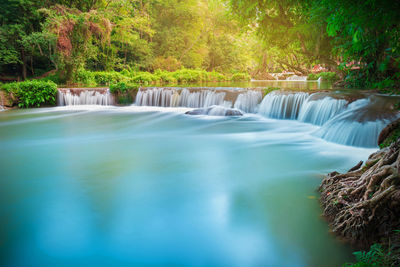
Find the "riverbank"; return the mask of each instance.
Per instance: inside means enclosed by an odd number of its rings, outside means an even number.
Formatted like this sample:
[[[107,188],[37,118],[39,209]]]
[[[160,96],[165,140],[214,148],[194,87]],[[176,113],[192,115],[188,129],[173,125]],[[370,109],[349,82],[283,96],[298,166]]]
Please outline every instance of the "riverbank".
[[[400,160],[400,139],[398,138],[399,120],[389,125],[382,131],[379,140],[382,149],[372,154],[365,163],[361,162],[352,168],[346,173],[341,174],[337,172],[329,173],[324,179],[320,187],[321,196],[320,200],[324,216],[328,219],[333,233],[361,250],[371,250],[367,252],[359,252],[355,253],[357,260],[361,263],[377,266],[400,266],[400,180],[399,176]]]

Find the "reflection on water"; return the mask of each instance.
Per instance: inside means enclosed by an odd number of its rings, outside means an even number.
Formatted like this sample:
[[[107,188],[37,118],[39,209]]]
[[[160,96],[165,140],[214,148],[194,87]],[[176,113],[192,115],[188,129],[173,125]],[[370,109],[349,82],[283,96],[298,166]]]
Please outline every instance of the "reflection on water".
[[[374,150],[335,145],[316,138],[310,134],[316,127],[294,121],[269,120],[256,115],[246,115],[242,118],[194,117],[183,114],[188,109],[137,107],[116,108],[110,107],[65,107],[22,111],[5,111],[0,114],[0,233],[0,266],[151,265],[260,266],[338,266],[351,258],[351,249],[341,244],[328,234],[328,225],[318,216],[321,212],[318,203],[316,189],[321,180],[321,174],[335,170],[344,171],[370,154]]]

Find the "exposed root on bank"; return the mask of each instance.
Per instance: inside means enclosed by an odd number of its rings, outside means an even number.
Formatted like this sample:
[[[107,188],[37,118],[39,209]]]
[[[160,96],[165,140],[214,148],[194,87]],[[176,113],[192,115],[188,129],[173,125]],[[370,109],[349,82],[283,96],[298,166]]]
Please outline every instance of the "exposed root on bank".
[[[329,173],[320,186],[321,196],[321,203],[324,209],[323,213],[328,219],[331,225],[332,231],[352,243],[359,246],[368,247],[373,243],[380,242],[388,238],[396,238],[396,230],[400,230],[400,177],[399,173],[400,161],[400,140],[390,146],[372,154],[366,162],[364,166],[360,163],[351,169],[347,173],[341,174],[335,172]]]

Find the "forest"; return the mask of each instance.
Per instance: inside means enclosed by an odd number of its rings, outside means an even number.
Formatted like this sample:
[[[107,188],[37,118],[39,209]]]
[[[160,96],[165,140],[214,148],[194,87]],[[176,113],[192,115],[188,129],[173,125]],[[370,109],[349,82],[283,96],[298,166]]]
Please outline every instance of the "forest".
[[[230,79],[236,74],[233,79],[268,79],[273,72],[291,71],[303,75],[311,74],[314,66],[319,66],[325,70],[336,72],[342,81],[342,86],[354,88],[398,88],[400,77],[400,3],[396,1],[309,0],[305,1],[217,0],[47,0],[5,0],[0,2],[0,78],[3,82],[47,77],[59,84],[74,83],[92,84],[93,77],[86,78],[89,72],[118,72],[130,77],[136,77],[134,81],[170,80],[175,82],[179,75],[167,75],[178,70],[202,70],[215,73],[207,80]],[[151,77],[157,70],[160,77]]]
[[[0,0],[0,146],[5,153],[0,153],[0,222],[0,266],[100,266],[105,265],[120,266],[341,266],[400,266],[400,1],[377,0],[41,0]]]

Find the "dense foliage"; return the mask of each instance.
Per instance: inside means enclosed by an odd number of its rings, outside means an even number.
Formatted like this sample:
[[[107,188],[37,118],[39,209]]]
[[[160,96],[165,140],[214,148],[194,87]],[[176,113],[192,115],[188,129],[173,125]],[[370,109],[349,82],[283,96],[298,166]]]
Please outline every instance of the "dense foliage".
[[[315,63],[319,63],[332,70],[340,69],[348,87],[400,87],[400,1],[382,1],[340,0],[336,1],[322,0],[295,1],[289,0],[282,1],[270,0],[229,0],[231,9],[241,20],[244,25],[252,25],[263,39],[268,46],[266,50],[267,55],[284,68],[305,72]]]
[[[1,89],[16,96],[18,100],[18,106],[23,108],[34,107],[38,107],[44,105],[55,105],[56,103],[57,86],[54,82],[50,81],[37,81],[33,80],[33,81],[18,82],[10,83],[2,85]]]
[[[172,85],[198,82],[196,83],[207,82],[234,81],[246,81],[250,80],[250,76],[246,73],[224,74],[214,71],[208,72],[204,70],[196,70],[183,68],[173,72],[157,70],[152,73],[148,72],[129,70],[125,69],[121,72],[113,71],[90,71],[83,69],[77,70],[73,77],[73,81],[78,85],[83,86],[109,86],[118,83],[129,83],[139,85],[139,84],[144,85],[156,84],[161,85]],[[50,80],[56,83],[60,84],[64,83],[57,73],[40,79],[44,81]]]
[[[309,80],[317,80],[321,78],[322,80],[327,81],[332,81],[332,82],[337,80],[338,78],[336,73],[334,72],[323,72],[315,74],[313,73],[309,74],[307,78]]]
[[[283,0],[124,0],[2,0],[0,4],[0,79],[4,81],[46,76],[51,72],[51,79],[61,83],[79,83],[83,80],[96,84],[108,83],[110,77],[116,78],[116,82],[128,82],[114,73],[125,71],[137,74],[136,81],[147,83],[155,80],[154,74],[164,82],[171,83],[192,80],[192,73],[183,75],[168,74],[183,69],[201,69],[225,74],[233,79],[249,79],[234,73],[248,73],[256,79],[271,78],[267,72],[293,71],[297,74],[310,74],[314,66],[319,65],[323,71],[336,71],[349,87],[368,87],[387,88],[400,87],[400,1],[307,0],[303,1]],[[96,79],[86,79],[82,70],[99,73]]]
[[[38,0],[4,0],[0,4],[0,76],[3,80],[41,76],[47,72],[56,69],[58,73],[51,75],[60,82],[74,83],[82,80],[82,69],[98,72],[109,72],[127,70],[131,73],[138,72],[137,80],[148,82],[152,77],[144,72],[152,72],[158,69],[172,72],[185,68],[221,72],[228,74],[249,71],[254,62],[252,53],[248,53],[248,45],[254,37],[241,29],[238,23],[229,16],[227,6],[220,0],[122,0],[108,1],[98,0],[88,1]],[[179,78],[163,73],[163,81],[174,82]],[[97,85],[104,83],[96,81]],[[118,77],[114,73],[109,75]]]
[[[343,267],[380,267],[384,266],[391,267],[398,266],[399,261],[398,256],[399,256],[396,252],[398,253],[398,249],[397,247],[386,249],[380,244],[372,244],[369,251],[359,251],[352,253],[355,255],[357,262],[355,263],[348,263],[343,265]]]

